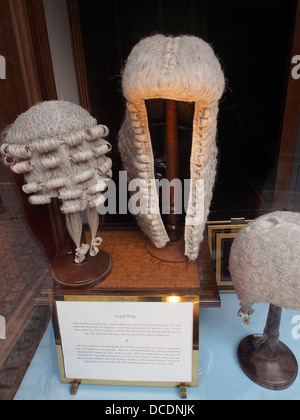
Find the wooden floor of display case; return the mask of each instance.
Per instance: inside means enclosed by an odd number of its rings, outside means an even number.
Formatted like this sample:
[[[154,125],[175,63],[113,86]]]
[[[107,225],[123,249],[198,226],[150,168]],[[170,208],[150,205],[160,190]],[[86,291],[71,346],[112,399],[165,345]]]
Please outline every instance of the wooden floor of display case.
[[[193,295],[200,296],[200,307],[220,307],[220,299],[207,240],[202,241],[199,257],[196,262],[190,262],[170,263],[159,260],[151,256],[147,249],[147,238],[139,231],[106,231],[99,234],[103,240],[102,248],[112,257],[112,270],[109,276],[97,285],[86,289],[69,289],[51,285],[41,292],[45,297],[65,294],[80,295],[110,294],[141,295]]]

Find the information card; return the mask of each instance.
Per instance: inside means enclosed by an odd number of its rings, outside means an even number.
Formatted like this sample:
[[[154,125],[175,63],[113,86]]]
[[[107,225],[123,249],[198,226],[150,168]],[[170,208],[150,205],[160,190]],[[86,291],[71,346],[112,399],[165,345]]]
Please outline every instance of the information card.
[[[192,382],[193,360],[193,302],[170,303],[166,302],[97,302],[57,301],[56,305],[66,377],[93,380],[148,382],[177,382],[188,383]]]

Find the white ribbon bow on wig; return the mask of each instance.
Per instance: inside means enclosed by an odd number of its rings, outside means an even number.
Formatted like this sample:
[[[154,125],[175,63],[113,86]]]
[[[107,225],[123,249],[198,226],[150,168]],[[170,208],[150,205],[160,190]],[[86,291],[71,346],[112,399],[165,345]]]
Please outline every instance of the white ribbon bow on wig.
[[[98,237],[91,242],[90,249],[90,254],[93,258],[95,256],[99,253],[99,249],[98,247],[103,243],[102,238]]]

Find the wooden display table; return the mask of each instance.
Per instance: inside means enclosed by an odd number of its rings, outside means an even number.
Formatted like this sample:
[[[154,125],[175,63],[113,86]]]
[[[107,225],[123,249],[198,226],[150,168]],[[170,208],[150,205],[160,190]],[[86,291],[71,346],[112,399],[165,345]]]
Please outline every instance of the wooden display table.
[[[101,294],[140,295],[192,295],[200,296],[200,307],[220,307],[220,298],[213,269],[207,239],[202,243],[199,257],[197,262],[169,263],[160,261],[151,256],[147,250],[147,240],[142,232],[122,231],[113,231],[105,232],[101,231],[100,235],[103,239],[102,249],[111,255],[113,267],[109,276],[103,281],[94,287],[79,289],[63,288],[53,283],[46,286],[42,293],[46,297],[50,298],[60,295],[96,295]]]

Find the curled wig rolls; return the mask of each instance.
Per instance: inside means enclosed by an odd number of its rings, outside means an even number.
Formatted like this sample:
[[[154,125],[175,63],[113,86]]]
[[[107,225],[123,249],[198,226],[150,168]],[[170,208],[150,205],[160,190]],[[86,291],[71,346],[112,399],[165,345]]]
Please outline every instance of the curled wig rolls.
[[[225,79],[221,66],[210,45],[195,36],[183,36],[175,37],[159,34],[141,40],[133,49],[130,54],[123,72],[122,85],[123,94],[127,102],[124,121],[120,130],[118,144],[124,167],[128,173],[129,180],[142,179],[146,181],[145,202],[149,202],[149,213],[136,215],[140,227],[157,248],[162,248],[166,246],[170,239],[160,215],[158,195],[151,187],[151,183],[155,179],[154,166],[154,157],[146,101],[158,99],[170,99],[180,102],[195,103],[195,109],[193,121],[192,148],[190,163],[191,185],[187,213],[189,220],[185,228],[185,253],[191,261],[197,259],[210,207],[216,174],[217,156],[216,134],[217,130],[218,103],[224,91],[225,85]],[[202,200],[204,212],[203,220],[199,220],[196,209]],[[204,192],[197,192],[197,180],[204,180],[205,185]]]
[[[6,164],[10,166],[13,172],[24,175],[26,183],[23,187],[24,193],[31,194],[29,201],[32,205],[49,204],[55,196],[62,201],[61,210],[66,216],[67,228],[76,246],[76,252],[75,263],[82,263],[88,251],[93,256],[97,254],[101,239],[96,237],[99,222],[99,218],[96,206],[104,201],[105,180],[111,179],[112,173],[112,160],[105,155],[111,151],[111,145],[105,139],[109,133],[108,127],[99,124],[83,107],[64,101],[48,101],[36,105],[18,117],[15,122],[2,133],[1,154]],[[92,235],[91,245],[81,244],[82,222],[79,212],[86,210]]]

